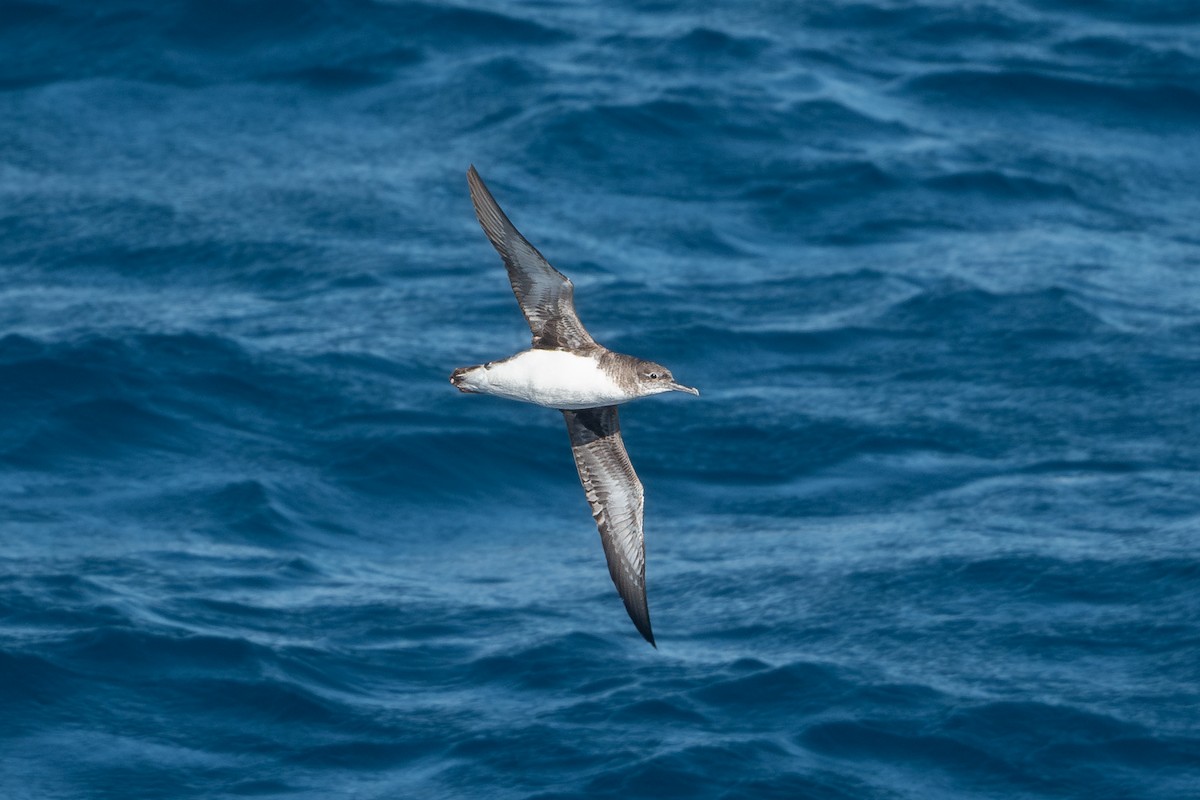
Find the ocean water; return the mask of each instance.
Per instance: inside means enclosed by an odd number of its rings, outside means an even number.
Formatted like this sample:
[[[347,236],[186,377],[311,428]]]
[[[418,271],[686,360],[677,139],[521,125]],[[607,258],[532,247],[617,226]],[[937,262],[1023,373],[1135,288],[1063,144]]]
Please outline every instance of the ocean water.
[[[1200,797],[1200,14],[1195,3],[1052,0],[793,2],[507,2],[8,0],[0,3],[0,797],[41,798],[1181,798]],[[474,162],[519,227],[576,285],[579,316],[611,348],[662,361],[703,395],[644,399],[622,411],[626,444],[646,488],[647,584],[659,650],[637,636],[610,582],[557,412],[454,391],[448,372],[522,349],[529,338],[498,259],[474,221],[463,173]]]

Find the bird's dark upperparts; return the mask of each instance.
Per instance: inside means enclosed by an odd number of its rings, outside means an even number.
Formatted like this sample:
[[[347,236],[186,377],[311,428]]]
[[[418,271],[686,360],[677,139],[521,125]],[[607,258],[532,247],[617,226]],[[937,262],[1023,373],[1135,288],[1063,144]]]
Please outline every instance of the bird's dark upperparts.
[[[454,370],[449,381],[462,392],[492,394],[561,410],[564,415],[579,476],[600,533],[611,576],[636,627],[646,640],[654,644],[645,589],[643,518],[643,488],[629,460],[620,433],[617,405],[642,397],[675,391],[698,395],[699,390],[678,383],[670,371],[661,364],[611,351],[594,341],[580,321],[574,308],[572,283],[546,260],[511,223],[473,167],[468,170],[468,184],[476,213],[484,231],[503,260],[514,293],[532,332],[532,347],[503,360]]]

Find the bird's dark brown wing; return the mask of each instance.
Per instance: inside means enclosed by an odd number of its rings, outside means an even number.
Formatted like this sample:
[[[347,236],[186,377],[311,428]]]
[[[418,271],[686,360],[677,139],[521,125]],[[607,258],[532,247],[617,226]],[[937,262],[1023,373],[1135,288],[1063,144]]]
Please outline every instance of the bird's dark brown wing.
[[[512,288],[532,332],[534,348],[577,350],[596,344],[581,323],[574,308],[572,282],[552,266],[519,232],[497,203],[473,166],[468,170],[468,182],[474,207],[481,226],[505,264]]]
[[[643,518],[644,499],[642,486],[629,460],[620,432],[617,406],[608,406],[575,411],[563,410],[580,479],[600,533],[611,577],[635,626],[647,641],[654,645],[645,589]]]

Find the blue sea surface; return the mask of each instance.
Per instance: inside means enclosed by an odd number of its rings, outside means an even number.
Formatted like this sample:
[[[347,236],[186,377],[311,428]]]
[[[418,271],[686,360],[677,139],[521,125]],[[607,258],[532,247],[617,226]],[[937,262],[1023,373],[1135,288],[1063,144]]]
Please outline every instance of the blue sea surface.
[[[1200,11],[1192,0],[815,0],[811,2],[272,0],[0,0],[0,798],[905,798],[1196,798],[1200,793]],[[664,363],[703,395],[645,399],[622,410],[625,441],[646,489],[647,585],[658,650],[638,637],[612,586],[557,411],[454,391],[450,370],[516,353],[530,341],[500,262],[475,222],[464,180],[473,162],[528,239],[575,282],[579,316],[602,344]]]

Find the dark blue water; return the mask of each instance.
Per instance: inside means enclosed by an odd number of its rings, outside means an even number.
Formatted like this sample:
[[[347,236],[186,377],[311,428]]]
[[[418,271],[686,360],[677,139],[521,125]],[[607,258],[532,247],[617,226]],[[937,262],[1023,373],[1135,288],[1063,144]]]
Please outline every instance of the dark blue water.
[[[1196,798],[1200,787],[1200,16],[1194,2],[889,2],[640,3],[195,2],[0,2],[0,795],[6,798],[447,797]],[[448,372],[524,348],[529,338],[497,258],[474,221],[463,174],[473,161],[529,239],[576,282],[580,316],[602,343],[665,363],[704,395],[647,399],[623,411],[626,442],[647,490],[648,590],[659,650],[637,636],[610,582],[557,412],[453,391]]]

